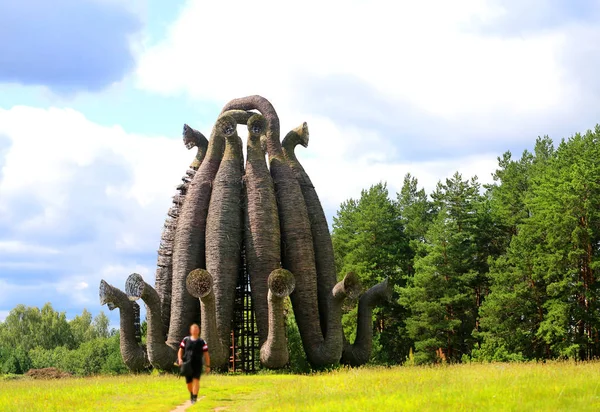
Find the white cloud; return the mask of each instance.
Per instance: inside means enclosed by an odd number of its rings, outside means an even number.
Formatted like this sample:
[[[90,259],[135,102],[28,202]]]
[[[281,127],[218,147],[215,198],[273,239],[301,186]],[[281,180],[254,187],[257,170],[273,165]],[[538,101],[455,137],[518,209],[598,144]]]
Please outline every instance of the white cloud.
[[[281,116],[282,134],[303,121],[308,121],[312,138],[309,150],[298,149],[329,211],[334,210],[342,199],[377,181],[387,180],[393,188],[408,170],[428,188],[458,168],[467,176],[475,173],[485,182],[496,165],[496,156],[509,148],[517,153],[532,145],[536,136],[548,134],[557,139],[592,126],[596,120],[589,108],[597,106],[581,99],[581,87],[565,56],[592,33],[600,39],[600,26],[557,24],[541,30],[541,21],[536,20],[536,30],[510,33],[490,29],[514,19],[514,10],[531,11],[537,3],[525,6],[510,1],[476,0],[449,2],[443,0],[411,1],[306,1],[293,5],[272,0],[243,1],[237,0],[226,2],[188,1],[164,40],[147,48],[140,58],[136,76],[139,88],[170,95],[184,94],[199,100],[224,103],[232,98],[256,93],[268,97]],[[418,161],[408,161],[418,147]],[[561,15],[555,10],[543,16]]]
[[[449,118],[467,114],[488,114],[498,110],[521,113],[535,113],[556,107],[564,96],[560,67],[555,57],[564,40],[561,32],[542,32],[514,38],[486,37],[469,30],[475,22],[490,22],[503,16],[505,9],[486,1],[447,2],[443,0],[413,1],[324,1],[309,0],[296,5],[272,0],[234,1],[227,2],[189,1],[164,41],[146,51],[142,56],[138,70],[139,87],[163,93],[185,92],[193,96],[224,101],[236,96],[258,93],[267,96],[279,105],[293,107],[293,100],[303,92],[295,83],[299,76],[351,75],[371,86],[382,96],[392,101],[405,101],[429,113]]]
[[[6,110],[0,109],[0,133],[8,143],[0,159],[0,309],[17,303],[42,304],[48,299],[63,307],[98,307],[97,285],[102,277],[121,288],[127,276],[134,271],[141,273],[152,284],[154,280],[153,260],[159,243],[162,224],[172,196],[194,153],[186,150],[180,139],[143,136],[125,133],[120,127],[102,127],[88,120],[80,113],[71,109],[43,109],[21,106]]]
[[[600,84],[595,74],[600,69],[599,48],[600,26],[597,19],[580,17],[568,2],[546,2],[540,11],[541,1],[470,0],[452,3],[444,0],[406,1],[377,0],[325,1],[309,0],[295,4],[271,0],[212,2],[188,0],[162,41],[146,45],[140,57],[135,77],[139,88],[168,95],[182,95],[201,101],[224,103],[232,98],[259,93],[273,102],[281,118],[282,133],[307,120],[315,138],[329,139],[333,131],[342,136],[360,132],[363,137],[362,150],[368,135],[371,146],[376,145],[389,164],[419,156],[421,160],[443,155],[447,163],[458,157],[511,150],[516,154],[533,145],[535,137],[547,134],[556,140],[593,126],[597,119],[595,109],[600,101]],[[351,156],[354,164],[367,160],[360,151],[346,146],[335,147],[337,156]],[[328,174],[325,164],[316,160],[313,174]],[[319,157],[324,153],[313,148],[310,152]],[[393,176],[381,177],[391,181]]]
[[[497,153],[486,153],[464,156],[455,156],[444,159],[412,161],[390,161],[390,148],[386,143],[362,145],[366,141],[373,143],[379,136],[366,136],[357,130],[340,130],[329,120],[316,117],[312,120],[325,135],[315,136],[313,132],[313,123],[309,123],[310,140],[308,148],[296,147],[297,156],[309,175],[325,208],[331,215],[342,202],[350,197],[359,197],[361,190],[381,181],[387,181],[391,196],[401,189],[404,175],[409,172],[419,180],[419,184],[429,193],[434,189],[438,181],[450,176],[459,170],[465,179],[477,174],[481,183],[491,183],[491,174],[497,167]],[[350,156],[346,153],[360,144],[363,149],[359,157]]]
[[[121,287],[124,286],[125,279],[132,273],[137,273],[141,274],[146,282],[150,284],[154,284],[154,267],[142,264],[137,264],[125,265],[116,263],[103,267],[99,274],[100,278],[117,287]]]
[[[137,250],[149,244],[144,219],[165,215],[171,194],[194,154],[185,150],[180,141],[163,137],[148,137],[125,133],[120,127],[103,127],[87,120],[82,114],[71,109],[43,109],[18,106],[8,110],[0,110],[0,135],[8,136],[10,145],[3,163],[0,185],[0,208],[4,213],[4,221],[21,221],[19,226],[14,228],[17,233],[32,234],[37,231],[60,230],[66,226],[77,226],[77,218],[94,223],[101,231],[112,229],[127,241],[115,237],[111,246]],[[24,244],[13,239],[0,239],[0,250],[10,247],[24,249]],[[36,211],[28,213],[19,208],[11,208],[11,201],[19,199]],[[125,218],[106,216],[85,216],[89,214],[121,213]],[[118,227],[98,227],[106,221],[118,222]]]
[[[450,155],[447,159],[413,162],[396,160],[401,145],[415,146],[414,136],[385,135],[374,127],[338,123],[311,109],[311,103],[334,98],[337,106],[345,104],[344,98],[306,90],[304,82],[333,76],[347,76],[368,87],[393,108],[401,101],[424,113],[447,121],[454,119],[453,132],[464,127],[455,122],[468,114],[475,130],[483,129],[479,139],[490,139],[488,116],[494,111],[528,113],[544,111],[555,106],[562,96],[560,71],[554,54],[562,39],[558,33],[544,33],[527,38],[488,38],[462,30],[474,21],[494,20],[504,14],[501,8],[484,1],[470,1],[449,4],[443,1],[409,2],[309,1],[293,6],[270,0],[261,0],[254,2],[209,2],[189,1],[163,41],[150,48],[142,55],[137,72],[139,87],[166,94],[186,93],[195,98],[225,102],[233,97],[259,93],[268,97],[274,104],[282,119],[282,134],[306,119],[312,132],[309,150],[299,148],[298,153],[316,186],[326,209],[332,213],[344,199],[359,194],[361,189],[379,181],[388,181],[392,190],[399,190],[403,175],[409,171],[431,190],[437,181],[461,169],[467,177],[475,173],[485,182],[496,165],[496,153],[460,156]],[[469,145],[449,130],[446,135],[422,136],[423,140],[447,145],[450,139],[460,147]],[[392,122],[396,112],[382,115]]]
[[[5,254],[25,254],[30,253],[40,255],[52,254],[56,254],[61,253],[56,249],[27,243],[19,241],[9,240],[4,241],[0,240],[0,255]]]
[[[0,322],[3,322],[9,314],[9,311],[0,311]]]

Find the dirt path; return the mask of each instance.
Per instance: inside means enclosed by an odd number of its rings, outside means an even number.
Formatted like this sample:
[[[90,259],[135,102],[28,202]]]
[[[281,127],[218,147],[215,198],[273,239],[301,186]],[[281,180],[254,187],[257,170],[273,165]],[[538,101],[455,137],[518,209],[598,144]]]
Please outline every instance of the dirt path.
[[[171,411],[172,412],[183,412],[187,410],[192,405],[190,400],[188,400]],[[204,397],[204,396],[198,398],[198,401],[201,401]]]

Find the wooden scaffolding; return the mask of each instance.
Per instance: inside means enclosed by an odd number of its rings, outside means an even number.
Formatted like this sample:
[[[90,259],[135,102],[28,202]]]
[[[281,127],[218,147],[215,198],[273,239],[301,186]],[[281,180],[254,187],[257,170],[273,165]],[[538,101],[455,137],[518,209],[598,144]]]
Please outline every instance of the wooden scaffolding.
[[[251,294],[250,280],[247,271],[245,259],[245,252],[243,249],[242,254],[242,260],[243,264],[239,273],[236,291],[234,309],[234,317],[232,326],[230,352],[229,367],[230,372],[253,373],[258,369],[260,361],[260,353],[259,340]]]

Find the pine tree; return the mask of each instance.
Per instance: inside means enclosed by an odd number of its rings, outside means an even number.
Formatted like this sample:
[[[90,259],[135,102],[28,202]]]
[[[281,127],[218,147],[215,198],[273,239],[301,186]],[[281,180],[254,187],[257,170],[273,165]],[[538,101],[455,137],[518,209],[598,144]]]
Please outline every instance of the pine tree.
[[[349,272],[355,272],[366,286],[373,285],[389,277],[394,281],[399,280],[398,259],[407,246],[401,222],[397,215],[395,204],[390,200],[386,183],[380,183],[367,190],[363,190],[358,200],[351,199],[343,203],[333,221],[333,228],[332,239],[336,256],[338,272],[341,276]]]
[[[528,188],[523,197],[523,207],[528,213],[513,221],[516,228],[506,254],[493,262],[491,271],[492,291],[481,311],[484,342],[480,352],[474,355],[484,358],[502,360],[516,357],[533,358],[552,358],[557,356],[588,359],[599,354],[598,335],[599,322],[598,309],[598,283],[595,275],[600,237],[600,217],[598,213],[600,198],[599,127],[593,132],[589,131],[585,136],[577,135],[561,143],[555,151],[548,137],[536,141],[535,155],[528,172]]]
[[[525,150],[521,158],[516,161],[512,159],[512,155],[510,151],[505,152],[502,157],[498,157],[499,168],[492,175],[495,183],[487,186],[487,194],[490,200],[494,220],[499,223],[501,230],[501,236],[498,240],[499,245],[505,250],[508,246],[512,237],[517,233],[518,225],[524,221],[530,214],[525,204],[525,196],[529,193],[531,168],[534,157],[529,151]]]
[[[400,294],[400,303],[410,310],[411,315],[406,322],[409,336],[415,340],[415,361],[420,362],[434,361],[439,355],[450,361],[460,361],[463,355],[469,354],[476,341],[473,333],[477,329],[478,313],[487,284],[487,262],[490,252],[489,241],[485,235],[491,220],[485,200],[479,192],[480,186],[476,178],[464,181],[457,172],[452,178],[446,180],[445,184],[438,183],[436,190],[432,195],[434,209],[437,214],[425,237],[422,251],[416,259],[414,276]]]
[[[542,275],[547,285],[548,300],[545,305],[546,315],[536,334],[550,346],[554,355],[585,359],[600,355],[598,340],[599,317],[598,310],[598,299],[599,285],[595,273],[600,241],[600,214],[598,207],[600,200],[600,126],[594,132],[588,131],[583,137],[579,134],[561,143],[535,191],[532,203],[536,224],[544,230],[545,239],[538,253],[543,269]]]
[[[432,206],[424,189],[418,189],[418,180],[409,174],[405,175],[401,190],[397,195],[397,204],[400,221],[404,229],[405,235],[409,243],[409,249],[405,260],[401,262],[401,268],[406,278],[414,276],[414,260],[422,245],[425,241],[427,231],[433,220]]]

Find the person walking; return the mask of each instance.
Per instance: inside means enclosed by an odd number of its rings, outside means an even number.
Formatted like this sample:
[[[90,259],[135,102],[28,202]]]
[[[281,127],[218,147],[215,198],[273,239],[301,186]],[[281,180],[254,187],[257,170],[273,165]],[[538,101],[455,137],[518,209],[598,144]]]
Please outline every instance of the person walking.
[[[178,364],[182,368],[182,372],[185,376],[187,387],[190,394],[190,399],[192,404],[196,403],[199,389],[200,378],[202,373],[203,361],[207,369],[206,372],[210,373],[210,358],[207,344],[200,336],[200,327],[196,324],[192,324],[190,328],[190,336],[185,337],[182,341],[178,353]]]

